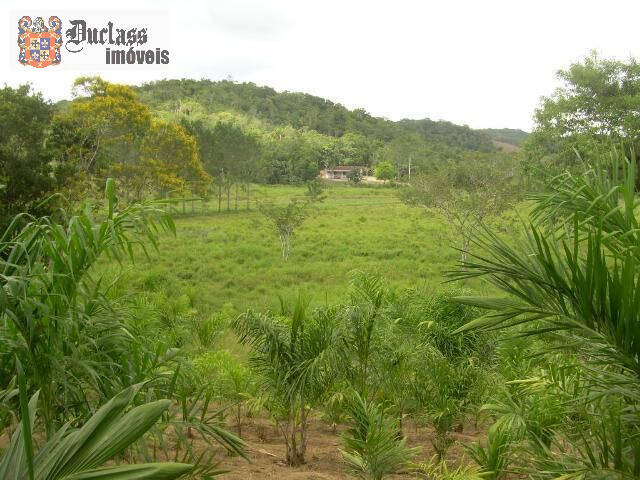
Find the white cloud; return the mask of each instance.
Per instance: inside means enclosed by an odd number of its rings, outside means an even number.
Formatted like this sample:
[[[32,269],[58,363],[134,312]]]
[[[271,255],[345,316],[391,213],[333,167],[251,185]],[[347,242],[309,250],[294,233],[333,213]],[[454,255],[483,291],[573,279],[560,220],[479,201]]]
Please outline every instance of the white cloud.
[[[230,74],[237,81],[251,81],[283,90],[303,91],[329,98],[351,108],[362,107],[373,114],[393,119],[429,117],[477,127],[497,127],[532,128],[531,116],[541,97],[556,88],[555,71],[583,57],[592,49],[598,49],[602,55],[623,58],[640,55],[640,44],[634,35],[640,4],[619,0],[610,0],[606,5],[595,1],[437,1],[402,1],[388,2],[336,0],[321,1],[193,0],[136,2],[113,0],[99,9],[117,21],[119,15],[140,15],[143,23],[145,10],[167,10],[171,19],[171,63],[168,69],[129,68],[124,71],[97,65],[78,71],[4,67],[17,60],[15,10],[31,16],[56,14],[51,5],[81,16],[88,10],[86,1],[55,2],[36,0],[26,3],[11,0],[0,7],[3,18],[0,51],[1,80],[13,85],[30,81],[53,100],[69,96],[72,79],[80,74],[99,74],[112,81],[135,83],[166,77],[223,79]]]

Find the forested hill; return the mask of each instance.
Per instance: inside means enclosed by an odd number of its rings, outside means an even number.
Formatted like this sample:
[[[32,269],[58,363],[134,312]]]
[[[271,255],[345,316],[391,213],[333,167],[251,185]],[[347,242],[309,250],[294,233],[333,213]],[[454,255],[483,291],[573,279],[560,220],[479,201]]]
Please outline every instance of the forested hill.
[[[523,130],[517,129],[504,128],[500,129],[483,129],[478,131],[486,134],[494,140],[500,142],[512,145],[518,147],[520,147],[529,134]]]
[[[397,139],[419,138],[429,143],[437,143],[458,149],[488,152],[496,151],[491,136],[485,132],[443,121],[433,121],[428,119],[392,121],[372,116],[362,109],[350,110],[339,104],[310,94],[290,92],[278,92],[272,88],[259,86],[252,83],[237,83],[230,81],[184,80],[162,80],[146,84],[138,88],[141,99],[157,110],[174,111],[186,100],[193,100],[210,112],[231,111],[255,117],[272,125],[289,125],[299,129],[305,127],[337,138],[348,132],[358,133],[370,138],[387,142]]]

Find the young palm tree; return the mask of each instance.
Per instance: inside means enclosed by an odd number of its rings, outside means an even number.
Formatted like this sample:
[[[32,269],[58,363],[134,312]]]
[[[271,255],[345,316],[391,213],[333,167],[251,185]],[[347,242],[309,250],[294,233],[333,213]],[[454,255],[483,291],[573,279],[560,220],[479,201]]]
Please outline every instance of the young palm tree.
[[[354,389],[359,392],[362,397],[369,398],[372,394],[376,355],[380,353],[380,344],[383,339],[381,325],[384,321],[383,313],[387,292],[380,276],[359,272],[355,272],[351,282],[350,304],[339,313],[342,318],[342,329],[341,334],[343,346],[342,353],[347,356],[346,369],[345,373]]]
[[[351,471],[355,476],[364,480],[380,480],[406,466],[413,456],[417,453],[417,449],[406,447],[406,438],[399,438],[397,432],[397,424],[393,415],[374,402],[365,400],[354,391],[351,397],[346,403],[347,409],[352,425],[343,436],[344,449],[342,453]]]
[[[516,248],[485,228],[473,238],[478,249],[453,277],[458,279],[483,277],[508,295],[504,297],[461,297],[460,302],[486,309],[488,313],[464,326],[460,331],[475,329],[493,330],[511,328],[512,335],[545,336],[550,351],[576,351],[585,384],[572,393],[574,402],[592,413],[579,429],[570,421],[557,431],[564,441],[540,442],[534,455],[537,460],[536,469],[551,475],[562,473],[579,478],[595,475],[617,475],[621,478],[640,474],[640,230],[637,219],[639,203],[636,188],[636,165],[616,152],[581,175],[564,173],[553,180],[548,191],[535,195],[534,223],[526,227],[527,239],[526,248]],[[567,368],[575,368],[570,354],[567,358]]]
[[[311,408],[327,390],[333,380],[334,367],[337,363],[339,343],[336,338],[335,320],[321,311],[310,314],[307,300],[300,296],[291,311],[282,299],[280,315],[260,314],[250,311],[237,318],[234,322],[234,327],[242,342],[251,347],[251,365],[263,379],[265,390],[284,419],[284,425],[278,424],[286,442],[286,462],[293,466],[304,463],[307,444],[307,433],[309,416]]]

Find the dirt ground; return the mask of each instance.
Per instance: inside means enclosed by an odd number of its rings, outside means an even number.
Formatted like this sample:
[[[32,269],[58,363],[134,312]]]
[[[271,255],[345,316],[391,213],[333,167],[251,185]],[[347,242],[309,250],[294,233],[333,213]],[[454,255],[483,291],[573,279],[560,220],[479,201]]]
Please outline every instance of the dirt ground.
[[[242,437],[249,445],[248,453],[249,461],[236,457],[222,457],[220,467],[231,471],[219,477],[226,480],[272,479],[293,480],[317,480],[352,479],[349,475],[339,450],[341,446],[340,431],[344,429],[339,427],[334,434],[330,426],[319,420],[313,420],[310,429],[306,464],[295,468],[289,467],[284,463],[285,447],[282,438],[271,421],[265,418],[253,419],[243,426]],[[417,462],[430,460],[435,453],[431,444],[432,433],[429,428],[422,427],[417,430],[410,424],[404,428],[408,446],[420,446],[420,451],[416,458]],[[464,450],[461,444],[474,441],[485,436],[486,432],[481,429],[477,430],[472,426],[465,426],[463,433],[451,433],[456,442],[450,447],[447,456],[449,466],[457,465],[462,461],[470,461],[464,459]],[[397,479],[416,478],[415,474],[409,472],[388,477]]]
[[[312,419],[310,426],[308,445],[305,465],[294,468],[285,465],[285,448],[281,435],[271,420],[264,418],[245,419],[242,428],[242,437],[248,444],[248,461],[240,457],[228,456],[220,447],[216,447],[220,461],[219,468],[230,471],[217,478],[228,480],[275,479],[290,480],[341,480],[354,478],[348,474],[340,452],[341,444],[340,432],[346,427],[338,427],[334,433],[330,426],[318,419]],[[470,443],[486,436],[486,431],[482,428],[476,429],[471,425],[466,425],[461,433],[452,432],[451,436],[456,440],[447,452],[447,462],[450,467],[459,465],[460,462],[471,462],[464,458],[464,449],[461,443]],[[412,447],[421,447],[415,462],[429,461],[435,455],[431,444],[432,432],[429,428],[421,427],[417,429],[409,422],[404,428],[404,434],[407,438],[407,444]],[[393,479],[417,478],[415,474],[407,472],[387,477]],[[8,441],[7,435],[0,435],[0,449],[6,448]],[[196,450],[210,448],[207,444],[196,439]],[[227,425],[230,431],[235,431],[231,425]]]

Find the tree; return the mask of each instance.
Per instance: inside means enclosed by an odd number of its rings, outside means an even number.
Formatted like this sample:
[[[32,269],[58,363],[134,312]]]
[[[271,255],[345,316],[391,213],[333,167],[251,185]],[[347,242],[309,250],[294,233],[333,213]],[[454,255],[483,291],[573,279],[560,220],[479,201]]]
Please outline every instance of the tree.
[[[235,209],[238,209],[238,187],[242,183],[247,191],[247,208],[249,208],[250,196],[250,184],[260,178],[262,169],[260,160],[262,148],[257,134],[246,127],[242,126],[237,118],[230,115],[211,118],[183,119],[182,123],[196,136],[205,170],[213,177],[218,189],[218,196],[219,210],[222,199],[222,192],[226,190],[227,210],[231,209],[231,189],[234,183],[236,187],[235,198]]]
[[[327,156],[330,156],[330,146],[332,142],[326,137],[310,130],[300,130],[290,127],[278,127],[265,136],[265,146],[264,155],[267,171],[266,182],[271,183],[283,183],[300,184],[316,178],[322,165],[327,162]]]
[[[149,108],[137,100],[136,92],[129,86],[110,83],[98,77],[80,77],[74,83],[73,92],[75,99],[54,120],[52,143],[57,152],[56,160],[74,165],[76,172],[88,172],[94,174],[99,172],[115,163],[127,163],[138,157],[140,144],[151,124],[152,118]]]
[[[568,69],[559,71],[557,75],[564,85],[548,97],[544,97],[540,106],[535,112],[535,128],[523,146],[526,152],[525,171],[531,176],[547,178],[561,172],[567,166],[580,166],[575,151],[584,159],[595,159],[609,152],[612,143],[624,143],[638,151],[640,135],[640,119],[635,113],[640,107],[640,66],[634,58],[627,62],[603,59],[594,52],[581,62],[572,64]]]
[[[176,124],[153,119],[140,145],[139,156],[127,162],[115,162],[105,169],[105,173],[119,180],[124,189],[133,200],[140,202],[149,194],[155,193],[164,198],[171,192],[181,192],[190,191],[202,194],[206,192],[210,178],[204,170],[199,157],[195,139],[181,126]]]
[[[0,183],[5,187],[0,190],[0,232],[10,219],[19,212],[29,212],[35,214],[45,214],[47,205],[39,206],[43,199],[52,192],[54,185],[51,166],[51,153],[46,146],[46,136],[53,112],[50,104],[44,101],[41,95],[32,93],[28,84],[15,89],[7,87],[0,89]]]
[[[135,90],[128,86],[109,83],[98,77],[81,77],[74,84],[74,101],[62,112],[54,118],[50,143],[56,162],[64,166],[66,176],[72,177],[72,183],[82,183],[88,176],[101,175],[114,177],[121,181],[124,197],[132,201],[142,201],[147,193],[162,195],[174,190],[190,190],[202,193],[209,180],[202,166],[194,138],[181,126],[153,118],[149,107],[138,100]]]
[[[364,480],[381,480],[388,475],[392,474],[408,464],[411,459],[417,452],[417,448],[408,448],[404,437],[398,437],[394,420],[383,407],[362,397],[355,392],[347,402],[347,407],[352,425],[343,436],[344,449],[342,453],[350,469],[355,476]]]
[[[310,410],[323,396],[333,381],[335,368],[337,364],[339,342],[335,337],[336,331],[332,317],[318,312],[310,313],[308,301],[300,296],[291,310],[281,298],[280,314],[260,314],[249,311],[239,317],[233,325],[242,343],[251,346],[251,365],[264,381],[272,411],[286,444],[286,461],[290,466],[304,464],[308,438],[308,425]]]
[[[269,202],[262,202],[259,207],[260,211],[271,223],[275,229],[279,237],[281,244],[282,258],[287,261],[291,252],[291,241],[297,228],[307,219],[310,214],[310,204],[309,200],[301,202],[294,198],[285,206],[279,205]]]
[[[378,387],[378,383],[372,374],[375,370],[376,365],[375,361],[381,350],[380,345],[386,338],[381,332],[381,326],[384,322],[382,311],[385,304],[387,293],[381,278],[375,275],[355,271],[351,283],[350,307],[344,312],[344,316],[347,320],[342,336],[344,345],[344,350],[349,361],[344,366],[344,371],[352,388],[364,398],[371,398]]]
[[[308,199],[309,202],[316,203],[322,202],[326,197],[325,190],[326,186],[322,180],[316,178],[305,183],[306,187],[305,195]]]
[[[493,154],[488,158],[480,154],[469,154],[466,162],[450,163],[439,168],[436,172],[413,177],[411,184],[400,195],[405,203],[433,209],[453,226],[459,239],[461,258],[464,261],[473,229],[480,223],[499,215],[518,199],[518,178],[514,172],[513,158],[505,154]]]
[[[396,177],[396,173],[395,169],[391,163],[387,161],[383,161],[378,164],[375,169],[375,174],[376,178],[385,181],[392,180]]]

